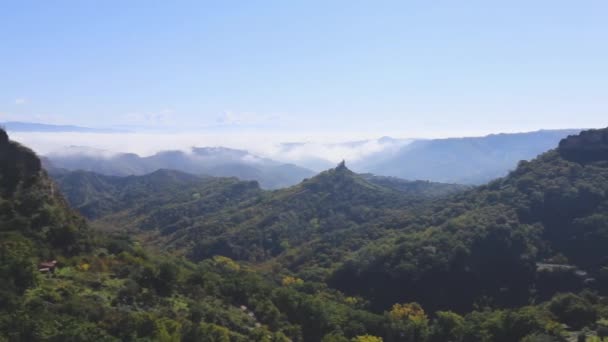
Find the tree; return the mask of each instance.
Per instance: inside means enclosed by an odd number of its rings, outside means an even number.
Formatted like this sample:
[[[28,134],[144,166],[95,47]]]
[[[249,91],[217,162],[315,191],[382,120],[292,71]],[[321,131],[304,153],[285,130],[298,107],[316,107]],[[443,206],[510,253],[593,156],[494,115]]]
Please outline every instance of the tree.
[[[155,328],[154,333],[154,337],[156,341],[165,342],[179,342],[181,339],[181,324],[178,322],[168,318],[162,318],[154,322]]]
[[[202,342],[230,342],[230,334],[228,329],[224,327],[212,324],[201,323],[202,335]]]
[[[332,333],[324,336],[321,342],[349,342],[349,339],[345,337],[340,333]]]
[[[465,321],[463,317],[451,311],[440,311],[436,313],[436,317],[433,322],[430,328],[430,341],[435,342],[454,341],[454,342],[462,340],[464,333],[464,327]]]
[[[428,318],[422,307],[417,303],[410,303],[406,304],[395,304],[388,313],[389,324],[388,328],[389,332],[389,342],[396,341],[420,341],[425,339],[428,335]]]
[[[158,275],[155,280],[155,287],[158,293],[163,296],[170,296],[172,293],[178,279],[179,271],[178,267],[174,264],[167,262],[163,262],[159,268]]]
[[[582,298],[572,293],[568,293],[566,294],[560,294],[555,296],[549,303],[549,310],[556,316],[559,321],[564,323],[575,329],[581,329],[586,326],[595,322],[597,316],[597,312],[589,302]]]

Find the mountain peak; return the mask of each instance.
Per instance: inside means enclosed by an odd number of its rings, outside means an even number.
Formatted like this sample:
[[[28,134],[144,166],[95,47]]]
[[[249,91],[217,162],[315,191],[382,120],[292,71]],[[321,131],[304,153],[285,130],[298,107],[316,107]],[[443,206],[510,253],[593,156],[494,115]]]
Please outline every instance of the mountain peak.
[[[9,140],[7,132],[4,129],[0,128],[0,145],[2,145],[7,144]]]
[[[351,177],[357,176],[356,175],[356,174],[346,166],[346,164],[345,160],[343,160],[339,163],[338,163],[336,167],[328,170],[319,174],[319,175],[323,175],[325,174],[330,175],[333,177],[337,176],[342,177],[346,176]]]
[[[558,151],[564,159],[581,163],[585,163],[604,160],[608,160],[608,128],[603,129],[587,130],[577,135],[572,135],[560,141]]]
[[[347,168],[345,161],[341,161],[335,168],[327,170],[303,182],[302,186],[306,188],[318,191],[341,192],[345,194],[350,194],[359,191],[355,189],[365,189],[364,192],[371,190],[375,193],[376,191],[384,192],[386,189],[371,183],[364,179],[359,175]]]

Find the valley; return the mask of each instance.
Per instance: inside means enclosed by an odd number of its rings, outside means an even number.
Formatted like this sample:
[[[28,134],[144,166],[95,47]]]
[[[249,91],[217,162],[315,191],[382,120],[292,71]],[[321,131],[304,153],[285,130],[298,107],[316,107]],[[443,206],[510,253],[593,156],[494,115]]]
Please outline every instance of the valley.
[[[562,340],[586,330],[601,334],[608,309],[605,305],[608,213],[608,130],[589,130],[561,141],[560,145],[530,161],[523,161],[507,176],[477,187],[399,179],[354,173],[343,163],[291,187],[264,191],[256,181],[198,175],[163,169],[140,176],[108,176],[86,171],[51,171],[51,182],[34,153],[5,137],[2,143],[2,206],[1,219],[3,279],[1,302],[10,310],[2,312],[0,327],[11,335],[38,339],[44,336],[88,336],[99,340],[153,338],[228,340],[315,341],[340,341],[374,335],[389,341],[463,341]],[[57,259],[59,268],[51,274],[42,274],[33,266],[40,260]],[[47,315],[59,317],[63,330],[48,324]],[[128,319],[134,327],[121,326],[121,319]],[[20,326],[7,323],[19,317]]]

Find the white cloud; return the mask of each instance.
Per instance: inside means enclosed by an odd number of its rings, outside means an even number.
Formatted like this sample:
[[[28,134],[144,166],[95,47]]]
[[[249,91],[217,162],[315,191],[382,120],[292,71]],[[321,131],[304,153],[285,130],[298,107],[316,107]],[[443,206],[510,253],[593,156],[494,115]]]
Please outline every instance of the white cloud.
[[[25,98],[19,98],[15,99],[15,104],[18,105],[23,105],[27,103],[27,99]]]
[[[395,143],[385,142],[373,139],[356,143],[340,143],[338,139],[345,141],[365,137],[341,133],[327,134],[312,136],[308,134],[253,132],[248,133],[238,132],[223,133],[213,132],[189,133],[78,133],[74,132],[64,133],[42,133],[16,132],[11,135],[11,139],[21,142],[30,147],[39,154],[62,153],[103,150],[104,154],[110,154],[120,152],[136,153],[143,156],[150,155],[162,150],[175,150],[190,151],[191,147],[211,147],[218,146],[246,150],[255,155],[280,161],[292,163],[316,169],[335,164],[344,159],[348,162],[353,162],[372,153],[395,147]],[[303,143],[285,145],[284,141],[308,141]],[[250,161],[254,161],[254,156],[249,156]]]
[[[346,160],[349,163],[358,161],[372,154],[380,152],[395,150],[401,148],[412,141],[408,139],[393,140],[369,139],[355,142],[341,142],[335,143],[311,142],[275,145],[275,149],[265,151],[266,155],[272,158],[312,168],[316,168],[323,167],[323,163],[319,163],[320,160],[335,164],[342,160]]]

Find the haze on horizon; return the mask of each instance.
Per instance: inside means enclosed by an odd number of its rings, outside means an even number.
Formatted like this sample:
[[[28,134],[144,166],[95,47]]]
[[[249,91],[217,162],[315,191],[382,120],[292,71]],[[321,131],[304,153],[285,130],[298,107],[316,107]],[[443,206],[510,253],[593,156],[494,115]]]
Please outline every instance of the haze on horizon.
[[[160,133],[178,138],[168,149],[179,147],[196,134],[212,145],[257,145],[294,141],[335,142],[390,136],[400,138],[428,138],[466,136],[545,129],[605,127],[607,123],[608,47],[604,42],[608,32],[608,4],[601,1],[513,1],[501,4],[478,1],[457,2],[389,1],[369,2],[331,1],[237,3],[120,1],[89,2],[73,1],[36,2],[22,1],[3,4],[0,13],[1,62],[0,67],[0,121],[22,121],[134,130],[144,135]],[[159,138],[149,144],[168,141]],[[39,133],[31,139],[43,139]]]

